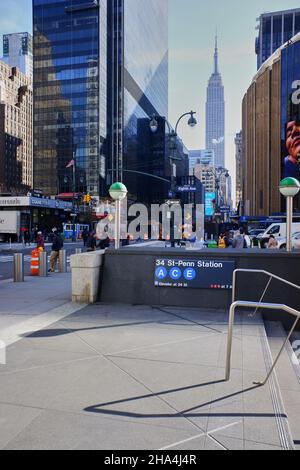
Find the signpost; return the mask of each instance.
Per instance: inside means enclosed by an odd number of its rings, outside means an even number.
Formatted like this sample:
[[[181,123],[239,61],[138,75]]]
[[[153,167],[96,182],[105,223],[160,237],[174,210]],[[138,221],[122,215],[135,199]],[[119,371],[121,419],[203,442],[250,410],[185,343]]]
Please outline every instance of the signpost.
[[[236,267],[235,262],[227,261],[221,261],[200,259],[199,260],[163,258],[156,260],[155,266],[154,283],[156,287],[169,288],[187,288],[200,289],[223,290],[232,290],[232,283],[233,273]]]

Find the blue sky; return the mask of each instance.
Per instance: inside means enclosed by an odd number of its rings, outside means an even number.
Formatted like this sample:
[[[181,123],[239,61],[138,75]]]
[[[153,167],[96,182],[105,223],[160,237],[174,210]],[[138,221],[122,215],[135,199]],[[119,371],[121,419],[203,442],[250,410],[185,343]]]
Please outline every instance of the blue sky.
[[[227,165],[232,172],[234,171],[234,135],[241,129],[241,104],[243,96],[249,85],[256,71],[256,58],[254,50],[256,18],[264,12],[300,7],[299,0],[252,0],[248,2],[244,0],[216,0],[208,2],[207,0],[169,0],[170,8],[170,19],[169,23],[170,37],[170,98],[169,115],[171,123],[175,123],[179,115],[192,109],[197,111],[199,124],[197,128],[190,130],[183,122],[179,131],[189,149],[204,148],[205,136],[205,96],[207,83],[213,67],[213,52],[215,31],[218,30],[220,54],[220,68],[225,86],[226,106],[226,155]],[[17,31],[24,31],[31,30],[31,0],[1,0],[0,5],[0,34]]]

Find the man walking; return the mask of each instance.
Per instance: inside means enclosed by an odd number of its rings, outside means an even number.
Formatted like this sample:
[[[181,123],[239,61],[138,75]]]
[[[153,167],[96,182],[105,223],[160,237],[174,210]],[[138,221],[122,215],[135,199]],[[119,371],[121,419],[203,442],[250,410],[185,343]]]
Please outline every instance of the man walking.
[[[51,273],[55,273],[57,260],[59,259],[59,254],[63,247],[63,242],[56,228],[54,228],[53,231],[53,236],[52,251],[50,261],[50,271]]]

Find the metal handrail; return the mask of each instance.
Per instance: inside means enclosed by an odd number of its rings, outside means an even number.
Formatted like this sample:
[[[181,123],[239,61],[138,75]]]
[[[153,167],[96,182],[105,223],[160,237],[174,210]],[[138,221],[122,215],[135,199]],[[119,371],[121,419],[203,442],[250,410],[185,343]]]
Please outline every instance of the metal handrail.
[[[300,290],[300,286],[295,284],[269,272],[264,270],[248,269],[236,269],[233,274],[233,281],[232,302],[233,304],[236,300],[236,282],[237,274],[240,273],[249,273],[264,274],[268,276],[269,280],[263,293],[260,299],[260,303],[262,302],[264,298],[273,279],[275,279],[298,290]],[[256,314],[259,308],[259,306],[255,309],[254,315]]]
[[[295,329],[300,318],[300,312],[294,309],[283,304],[278,304],[255,302],[237,301],[231,304],[230,311],[229,321],[228,340],[227,345],[226,368],[226,375],[225,380],[230,381],[231,369],[232,347],[234,322],[235,316],[235,312],[238,307],[267,309],[278,310],[284,311],[296,317],[296,320],[280,351],[273,364],[266,378],[263,382],[254,382],[255,386],[256,385],[264,386],[268,381],[279,360]]]

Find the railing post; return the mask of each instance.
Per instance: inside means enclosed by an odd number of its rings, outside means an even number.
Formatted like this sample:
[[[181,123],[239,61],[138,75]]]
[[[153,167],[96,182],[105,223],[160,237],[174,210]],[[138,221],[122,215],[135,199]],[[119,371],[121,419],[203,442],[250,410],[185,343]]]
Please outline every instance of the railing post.
[[[231,368],[232,347],[233,341],[233,330],[234,326],[235,310],[238,304],[234,303],[233,303],[230,308],[229,321],[228,334],[227,345],[226,366],[226,375],[225,380],[228,381],[230,380]]]

